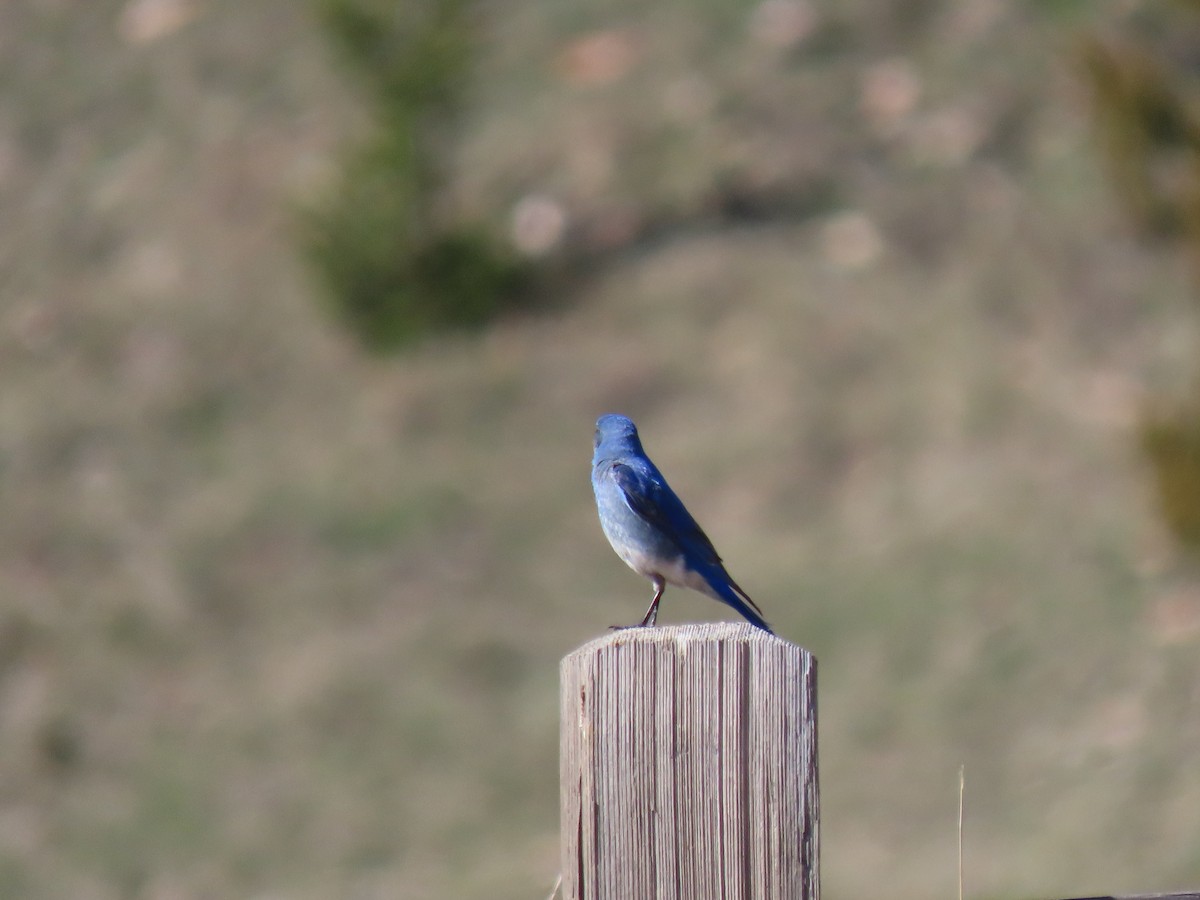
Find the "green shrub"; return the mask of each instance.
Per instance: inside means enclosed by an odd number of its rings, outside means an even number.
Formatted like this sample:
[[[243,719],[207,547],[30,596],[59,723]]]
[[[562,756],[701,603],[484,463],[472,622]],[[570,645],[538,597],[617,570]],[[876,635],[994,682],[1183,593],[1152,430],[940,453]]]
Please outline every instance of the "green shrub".
[[[1200,9],[1195,4],[1147,3],[1113,29],[1087,37],[1082,46],[1083,70],[1091,85],[1096,126],[1115,189],[1138,232],[1146,238],[1167,242],[1200,260],[1200,83],[1190,62],[1200,54]],[[1195,396],[1176,402],[1159,401],[1143,411],[1138,425],[1140,449],[1150,466],[1158,506],[1166,524],[1184,548],[1200,552],[1200,404]]]
[[[443,169],[455,139],[473,49],[468,0],[320,0],[321,18],[342,58],[367,89],[375,121],[375,134],[348,153],[334,191],[302,215],[302,237],[305,253],[325,288],[332,310],[368,348],[379,352],[395,349],[435,330],[482,325],[519,301],[526,283],[526,268],[510,247],[483,223],[457,221],[442,212],[441,194],[449,174]]]
[[[1193,403],[1158,412],[1144,414],[1141,424],[1141,443],[1143,452],[1151,463],[1158,505],[1167,525],[1183,546],[1193,551],[1200,550],[1200,406]]]
[[[1200,120],[1194,107],[1200,88],[1174,66],[1159,45],[1148,38],[1131,35],[1090,39],[1083,46],[1083,62],[1093,91],[1095,118],[1114,188],[1138,229],[1148,235],[1162,237],[1187,237],[1197,224],[1196,209],[1200,194]]]

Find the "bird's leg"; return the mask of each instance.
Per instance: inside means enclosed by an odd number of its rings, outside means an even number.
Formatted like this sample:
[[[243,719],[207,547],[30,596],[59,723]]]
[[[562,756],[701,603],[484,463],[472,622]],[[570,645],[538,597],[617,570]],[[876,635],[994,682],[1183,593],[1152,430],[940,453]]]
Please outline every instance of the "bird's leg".
[[[659,603],[665,588],[665,580],[659,576],[653,576],[651,580],[655,589],[655,593],[651,603],[642,621],[636,625],[609,625],[610,630],[624,630],[642,627],[654,627],[656,623]]]
[[[657,575],[652,578],[652,582],[655,589],[655,593],[645,616],[641,622],[639,627],[654,627],[656,623],[659,605],[663,593],[665,589],[665,580],[660,576]]]

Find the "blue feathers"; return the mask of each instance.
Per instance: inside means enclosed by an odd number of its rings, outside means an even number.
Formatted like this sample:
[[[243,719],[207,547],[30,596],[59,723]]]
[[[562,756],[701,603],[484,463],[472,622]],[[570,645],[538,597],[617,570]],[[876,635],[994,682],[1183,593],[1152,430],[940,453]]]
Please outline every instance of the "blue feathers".
[[[691,588],[728,604],[756,627],[771,631],[754,602],[730,577],[712,543],[642,449],[635,424],[627,417],[609,414],[597,420],[593,458],[592,481],[602,528],[615,551],[633,570],[651,580],[656,592],[641,625],[655,625],[661,595],[668,583]]]

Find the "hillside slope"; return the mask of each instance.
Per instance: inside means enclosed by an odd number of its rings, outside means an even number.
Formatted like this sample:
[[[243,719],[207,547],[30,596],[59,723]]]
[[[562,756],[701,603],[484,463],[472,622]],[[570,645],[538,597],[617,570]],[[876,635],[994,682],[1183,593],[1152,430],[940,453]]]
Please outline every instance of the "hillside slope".
[[[5,216],[0,372],[0,895],[31,897],[540,897],[557,873],[557,659],[610,624],[640,617],[650,592],[611,553],[595,521],[587,473],[594,416],[620,410],[638,420],[646,446],[780,633],[820,658],[824,887],[828,898],[953,896],[958,766],[966,765],[967,889],[975,898],[1148,891],[1200,884],[1197,684],[1200,593],[1154,521],[1132,433],[1142,394],[1185,385],[1195,344],[1188,272],[1125,236],[1095,158],[1071,47],[1092,9],[1084,4],[923,3],[606,4],[526,3],[482,12],[487,39],[450,201],[502,223],[522,196],[551,197],[613,252],[549,312],[504,320],[484,334],[433,338],[398,358],[369,358],[328,317],[294,249],[295,207],[329,181],[339,148],[363,128],[363,115],[301,3],[95,1],[6,4],[0,15],[0,204]],[[668,591],[661,621],[718,618],[725,610],[701,596]],[[715,187],[785,201],[742,216],[710,213]],[[633,240],[663,210],[677,226]]]

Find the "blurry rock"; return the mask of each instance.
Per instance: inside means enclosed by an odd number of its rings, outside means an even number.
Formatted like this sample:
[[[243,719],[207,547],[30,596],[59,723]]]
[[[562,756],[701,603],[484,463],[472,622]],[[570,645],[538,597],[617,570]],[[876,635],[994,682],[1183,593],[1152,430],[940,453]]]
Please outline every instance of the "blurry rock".
[[[198,0],[128,0],[118,19],[118,32],[121,38],[132,44],[150,43],[176,31],[200,14]]]
[[[910,150],[915,160],[921,163],[945,166],[956,166],[968,162],[983,141],[984,130],[978,118],[965,110],[957,109],[946,109],[927,115],[915,124],[910,133]]]
[[[595,86],[613,83],[625,77],[639,61],[640,53],[636,37],[630,30],[613,28],[594,32],[569,42],[559,53],[555,62],[555,68],[566,82],[581,86]]]
[[[871,125],[878,131],[885,134],[894,133],[914,109],[920,96],[922,85],[916,70],[907,59],[897,57],[880,62],[869,68],[862,78],[860,101],[860,108]]]
[[[1149,613],[1151,633],[1160,644],[1177,644],[1193,641],[1200,637],[1200,591],[1193,587],[1184,587],[1157,599],[1151,608]]]
[[[847,270],[864,268],[876,261],[884,249],[883,239],[873,221],[863,213],[856,211],[845,211],[832,216],[822,228],[821,237],[822,250],[826,259],[836,267]]]
[[[809,36],[815,29],[816,15],[810,3],[800,0],[765,0],[754,9],[749,22],[749,32],[754,39],[768,46],[784,49],[797,45]]]
[[[531,194],[524,197],[515,205],[512,215],[512,237],[514,245],[523,253],[530,256],[541,256],[554,249],[561,242],[567,222],[566,213],[561,203],[546,194]]]

